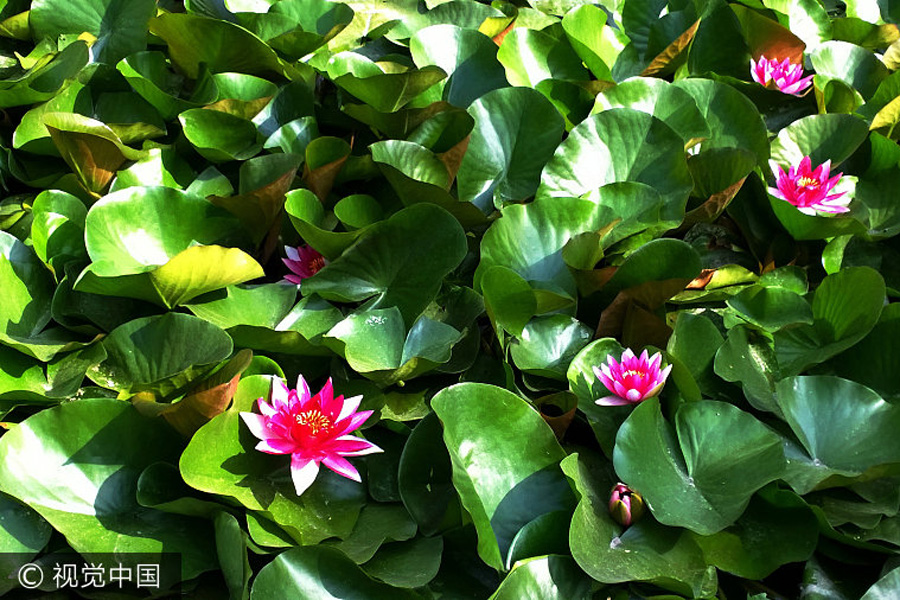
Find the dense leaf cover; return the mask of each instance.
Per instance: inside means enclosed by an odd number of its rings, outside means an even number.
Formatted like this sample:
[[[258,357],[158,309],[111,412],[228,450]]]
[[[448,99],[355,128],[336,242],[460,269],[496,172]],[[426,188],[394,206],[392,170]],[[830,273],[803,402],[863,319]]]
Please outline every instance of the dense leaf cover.
[[[900,596],[900,160],[900,12],[896,3],[871,0],[538,0],[484,3],[473,0],[0,0],[0,496],[0,551],[39,560],[70,549],[80,553],[178,552],[182,567],[171,583],[198,599],[509,599],[672,598],[873,600]],[[347,402],[299,395],[267,405],[278,376],[293,389],[299,374],[317,391],[329,380]],[[297,437],[351,435],[316,474],[318,447]],[[308,479],[295,487],[290,448],[302,447]],[[4,574],[0,596],[34,598]],[[278,411],[279,435],[266,433],[268,417],[240,415]]]

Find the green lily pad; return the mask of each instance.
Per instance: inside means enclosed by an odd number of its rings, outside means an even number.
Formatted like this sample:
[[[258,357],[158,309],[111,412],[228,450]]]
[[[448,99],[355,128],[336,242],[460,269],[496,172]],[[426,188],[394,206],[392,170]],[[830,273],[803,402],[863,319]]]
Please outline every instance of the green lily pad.
[[[775,402],[775,383],[780,377],[774,346],[771,338],[751,328],[739,325],[731,328],[725,342],[717,351],[714,361],[714,369],[716,374],[727,381],[740,384],[748,401],[756,409],[780,414],[780,410]]]
[[[610,183],[628,181],[643,183],[653,187],[668,201],[685,202],[693,186],[684,156],[682,139],[663,122],[648,114],[627,108],[618,108],[604,111],[588,118],[573,129],[544,168],[537,197],[582,197],[596,192],[600,187]]]
[[[622,32],[608,25],[606,12],[594,5],[583,4],[564,14],[562,26],[572,47],[597,79],[603,81],[613,81],[610,70],[627,42]]]
[[[6,346],[0,346],[0,406],[4,411],[19,401],[24,402],[28,401],[49,402],[45,396],[47,383],[42,364],[35,359]]]
[[[376,110],[385,113],[395,112],[407,104],[414,98],[435,84],[446,78],[446,72],[438,66],[426,66],[420,69],[412,69],[400,72],[387,72],[382,67],[360,54],[346,52],[333,55],[327,65],[327,71],[334,83]]]
[[[49,100],[59,91],[66,81],[74,77],[87,64],[89,57],[88,47],[82,40],[67,46],[57,54],[50,54],[27,68],[26,72],[14,78],[6,80],[0,88],[0,107],[4,108],[16,106],[21,106]]]
[[[657,398],[651,398],[640,403],[618,431],[614,456],[615,471],[629,486],[641,493],[650,506],[655,518],[664,524],[685,527],[702,535],[713,534],[733,524],[744,511],[755,491],[782,476],[785,464],[781,441],[773,432],[750,415],[727,403],[707,401],[684,404],[676,412],[674,430],[663,418]]]
[[[120,326],[112,332],[101,342],[107,353],[107,358],[91,370],[90,377],[105,387],[132,393],[153,387],[163,380],[177,375],[194,366],[200,366],[224,360],[231,353],[232,347],[231,341],[221,329],[196,317],[177,313],[168,313],[164,315],[136,319]]]
[[[805,493],[832,473],[852,477],[884,464],[900,462],[900,440],[891,433],[900,421],[900,408],[886,402],[872,390],[858,383],[832,376],[800,376],[786,378],[776,385],[776,398],[784,416],[808,457],[808,459],[821,475],[818,481],[810,481],[811,486],[789,476],[789,481],[798,493]],[[842,440],[853,439],[853,452],[848,452]]]
[[[506,35],[497,53],[497,58],[506,70],[506,77],[513,86],[535,87],[542,81],[549,79],[584,81],[590,80],[590,74],[583,65],[581,59],[569,43],[565,35],[557,37],[547,32],[520,27],[514,29]]]
[[[32,245],[37,256],[57,273],[64,273],[64,263],[72,261],[79,262],[87,258],[84,242],[84,227],[87,210],[81,200],[64,192],[49,190],[38,195],[31,208],[34,218],[32,225]]]
[[[444,440],[450,453],[453,470],[453,482],[479,533],[478,551],[483,560],[498,569],[503,569],[504,559],[513,538],[522,526],[541,514],[571,507],[571,493],[556,465],[564,454],[552,431],[537,411],[512,393],[490,385],[474,383],[462,383],[440,391],[432,400],[432,407],[444,425]]]
[[[146,51],[132,54],[121,60],[116,66],[134,90],[158,110],[161,116],[168,121],[174,119],[179,113],[215,101],[217,94],[216,86],[207,69],[201,69],[192,90],[188,94],[185,78],[174,71],[163,53],[158,51]]]
[[[514,271],[533,286],[566,294],[571,298],[576,297],[576,288],[574,279],[562,257],[562,249],[569,240],[579,233],[599,229],[595,219],[597,212],[596,205],[588,201],[571,198],[542,198],[528,204],[512,204],[502,209],[502,217],[489,228],[482,240],[481,259],[475,274],[475,289],[480,290],[485,273],[495,265],[506,267]]]
[[[337,550],[322,546],[293,548],[281,554],[260,570],[255,579],[250,597],[251,600],[274,600],[283,598],[287,595],[300,598],[317,598],[328,597],[345,600],[364,597],[371,600],[414,600],[420,597],[415,592],[372,580],[346,556]]]
[[[464,29],[454,24],[440,24],[419,30],[410,40],[410,51],[415,64],[421,68],[428,65],[434,65],[444,70],[449,76],[443,84],[442,99],[455,106],[466,108],[474,101],[490,91],[508,86],[504,70],[497,58],[497,48],[493,41],[482,33],[471,29]]]
[[[171,62],[192,79],[198,79],[203,63],[212,72],[236,72],[263,75],[280,75],[285,72],[285,67],[274,50],[252,33],[232,22],[191,14],[164,13],[152,18],[149,23],[149,31],[167,44]]]
[[[325,44],[339,33],[353,20],[354,11],[347,4],[329,2],[325,0],[284,0],[274,4],[264,3],[265,10],[261,12],[239,11],[235,9],[237,22],[257,35],[273,48],[289,60],[296,61]]]
[[[303,188],[289,191],[286,196],[285,209],[294,227],[307,243],[328,259],[333,260],[339,256],[365,232],[366,228],[350,231],[331,231],[325,228],[326,220],[325,210],[321,202],[312,191]]]
[[[326,343],[331,339],[343,342],[342,351],[350,366],[359,373],[371,373],[376,377],[392,381],[409,379],[450,360],[452,347],[462,338],[462,334],[451,326],[424,316],[419,317],[407,332],[401,311],[396,306],[385,309],[378,309],[355,312],[334,326],[325,336]],[[377,373],[390,370],[392,373]]]
[[[755,155],[748,150],[736,148],[717,148],[702,152],[688,158],[688,166],[694,181],[694,189],[692,195],[701,198],[706,198],[725,191],[733,185],[737,184],[752,171],[756,163]],[[705,220],[712,220],[719,215],[726,206],[717,206],[717,211],[708,216]]]
[[[884,281],[876,271],[867,267],[849,267],[825,278],[816,291],[812,305],[813,323],[785,329],[775,334],[775,350],[782,375],[796,375],[813,365],[820,363],[853,346],[867,335],[877,322],[883,306],[885,295]]]
[[[541,171],[562,138],[565,124],[551,103],[539,93],[525,88],[517,87],[492,91],[474,101],[468,111],[476,121],[468,146],[457,176],[460,199],[473,202],[480,206],[495,206],[499,208],[510,202],[522,201],[534,195],[540,181]]]
[[[630,254],[622,263],[601,292],[606,297],[612,299],[618,292],[650,282],[672,280],[686,280],[685,284],[700,274],[701,268],[700,258],[695,249],[682,240],[662,238],[648,242]]]
[[[255,125],[250,120],[215,110],[190,109],[182,112],[178,117],[186,138],[203,157],[213,162],[219,163],[234,160],[244,160],[257,154],[262,147]]]
[[[861,383],[869,387],[889,401],[900,399],[900,384],[896,376],[895,369],[900,351],[900,305],[890,304],[883,309],[880,319],[868,335],[850,349],[840,354],[830,361],[838,375]]]
[[[631,108],[652,115],[665,123],[680,136],[685,143],[693,139],[710,137],[710,132],[703,116],[697,108],[696,102],[688,93],[660,79],[653,78],[635,77],[622,82],[618,85],[602,92],[597,96],[592,113],[596,113],[613,108]]]
[[[53,529],[39,514],[27,505],[19,502],[10,496],[0,493],[0,522],[4,523],[0,529],[0,548],[5,553],[17,553],[32,556],[42,550],[49,540]]]
[[[378,504],[372,503],[365,506],[361,512],[352,533],[344,540],[336,542],[333,546],[355,562],[359,564],[369,561],[383,544],[390,541],[405,541],[416,535],[416,524],[402,505],[392,504]]]
[[[797,166],[805,156],[809,156],[814,167],[828,160],[832,161],[832,172],[858,148],[868,136],[868,128],[865,121],[851,115],[835,114],[813,115],[799,119],[781,130],[771,147],[771,158],[787,172],[789,166]]]
[[[434,412],[429,412],[416,426],[408,438],[400,458],[398,473],[398,488],[403,503],[423,534],[432,535],[438,531],[445,520],[448,512],[453,509],[452,501],[456,496],[451,480],[451,463],[449,455],[441,437],[441,424]]]
[[[223,298],[199,298],[187,307],[196,315],[226,330],[237,346],[264,352],[277,352],[285,354],[313,356],[330,354],[327,349],[319,346],[322,336],[344,318],[339,310],[317,296],[308,296],[296,303],[297,286],[286,282],[268,284],[229,286]]]
[[[452,182],[451,174],[444,160],[430,150],[414,142],[395,140],[374,143],[370,146],[373,160],[391,184],[405,205],[410,206],[421,203],[433,204],[439,206],[453,215],[467,230],[486,222],[486,218],[480,207],[464,199],[457,200],[448,191]]]
[[[740,314],[742,318],[768,331],[773,332],[791,324],[803,324],[812,325],[814,321],[812,309],[807,301],[800,295],[792,291],[778,287],[750,286],[727,300],[726,304]]]
[[[634,581],[649,581],[684,595],[702,596],[706,592],[714,593],[716,586],[715,569],[707,566],[700,549],[687,530],[662,526],[648,515],[625,530],[608,515],[609,492],[615,480],[602,481],[601,471],[578,454],[572,454],[560,463],[565,473],[573,483],[580,497],[569,531],[569,541],[573,557],[581,568],[593,578],[604,583],[618,583]]]
[[[362,566],[367,575],[388,584],[403,588],[419,588],[431,582],[437,574],[441,565],[444,544],[442,537],[417,537],[408,541],[389,543],[381,547],[374,557]]]
[[[816,517],[803,500],[789,491],[767,487],[759,491],[751,500],[745,513],[735,524],[721,532],[710,536],[693,536],[703,551],[707,561],[721,569],[747,579],[762,580],[784,564],[806,560],[812,555],[818,540],[818,523]]]
[[[50,134],[43,122],[43,114],[57,112],[66,113],[91,114],[94,104],[88,87],[77,82],[73,82],[48,101],[30,110],[23,115],[13,135],[13,148],[20,149],[36,154],[51,156],[59,156],[59,152],[50,138]]]
[[[592,333],[588,327],[575,318],[565,315],[552,315],[533,319],[524,328],[517,344],[511,346],[511,355],[517,367],[525,372],[555,379],[563,380],[570,363],[575,356],[590,340]]]
[[[672,336],[669,340],[667,347],[667,357],[671,360],[678,360],[689,371],[690,375],[702,391],[708,396],[712,396],[717,384],[713,371],[713,361],[718,349],[722,346],[724,339],[715,324],[703,314],[694,314],[683,312],[678,315]],[[673,379],[677,385],[679,380],[677,373],[673,373]]]
[[[181,189],[188,187],[197,175],[191,168],[188,163],[171,148],[154,148],[147,151],[147,156],[127,167],[118,171],[110,186],[110,193],[129,187],[152,186],[163,186]]]
[[[203,293],[252,279],[263,274],[260,265],[240,249],[220,246],[214,242],[227,242],[236,236],[239,225],[230,214],[199,197],[168,187],[131,187],[108,195],[92,207],[86,218],[85,235],[87,250],[93,262],[74,285],[80,291],[143,299],[170,307],[183,303]],[[179,219],[173,223],[165,217],[173,210],[178,210]]]
[[[764,167],[769,156],[768,133],[760,113],[748,98],[730,86],[713,80],[691,78],[677,81],[673,85],[691,95],[704,118],[711,134],[709,138],[700,143],[699,148],[700,152],[718,148],[739,148],[751,151],[756,155],[757,164]]]
[[[84,186],[92,192],[99,193],[106,189],[116,171],[126,160],[137,160],[145,156],[144,152],[138,151],[126,146],[112,130],[102,122],[72,113],[45,113],[42,118],[51,138],[62,156]]]
[[[1,490],[30,505],[57,530],[64,534],[68,543],[78,552],[114,553],[154,553],[174,551],[181,554],[181,576],[187,580],[215,567],[211,554],[209,524],[204,520],[164,513],[139,506],[135,499],[137,481],[141,471],[153,462],[177,460],[180,442],[165,424],[142,417],[130,404],[110,399],[83,399],[43,411],[31,417],[3,436],[0,445]]]
[[[466,252],[465,235],[458,222],[446,211],[428,204],[418,204],[399,211],[387,220],[372,226],[360,240],[314,276],[304,282],[304,293],[317,293],[325,299],[346,302],[359,301],[374,297],[374,301],[367,305],[370,309],[398,306],[406,322],[411,323],[436,295],[444,277],[459,264]]]
[[[515,336],[521,336],[523,329],[537,312],[537,301],[530,285],[514,271],[501,265],[495,265],[487,270],[481,280],[481,287],[487,312],[495,326],[495,330],[499,326]]]
[[[55,41],[60,35],[87,32],[97,37],[92,46],[92,53],[99,61],[114,64],[127,55],[143,50],[146,46],[148,20],[157,12],[154,0],[138,0],[126,2],[111,0],[35,0],[31,5],[29,24],[36,38],[48,38]]]
[[[589,580],[570,557],[557,555],[550,555],[523,561],[516,564],[489,600],[517,600],[538,595],[545,600],[588,600],[591,596]]]
[[[879,85],[889,74],[887,67],[871,52],[853,44],[841,41],[826,41],[810,54],[810,59],[817,74],[840,80],[859,92],[866,99],[870,99],[875,93]]]
[[[0,231],[0,279],[4,293],[4,301],[0,306],[0,341],[29,355],[47,361],[63,349],[73,349],[77,344],[70,334],[58,328],[44,329],[50,322],[50,304],[52,296],[52,276],[32,250],[8,233]]]

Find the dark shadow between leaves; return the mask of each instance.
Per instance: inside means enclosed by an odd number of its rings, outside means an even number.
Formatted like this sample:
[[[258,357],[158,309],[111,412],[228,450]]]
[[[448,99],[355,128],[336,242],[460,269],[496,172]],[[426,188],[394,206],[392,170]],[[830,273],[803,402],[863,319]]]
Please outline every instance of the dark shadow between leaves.
[[[552,464],[534,473],[520,482],[506,494],[496,508],[491,519],[491,525],[499,546],[501,557],[505,560],[512,542],[519,530],[527,524],[545,513],[562,510],[570,512],[575,508],[576,500],[565,477],[557,464]]]

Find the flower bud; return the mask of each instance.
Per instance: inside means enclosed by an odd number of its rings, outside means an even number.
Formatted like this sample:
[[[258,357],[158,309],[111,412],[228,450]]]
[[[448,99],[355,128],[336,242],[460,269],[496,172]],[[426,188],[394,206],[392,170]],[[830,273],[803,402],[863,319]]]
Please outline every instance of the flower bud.
[[[644,503],[642,497],[624,484],[618,483],[612,490],[609,503],[609,512],[613,519],[622,526],[627,527],[641,518],[644,511]]]

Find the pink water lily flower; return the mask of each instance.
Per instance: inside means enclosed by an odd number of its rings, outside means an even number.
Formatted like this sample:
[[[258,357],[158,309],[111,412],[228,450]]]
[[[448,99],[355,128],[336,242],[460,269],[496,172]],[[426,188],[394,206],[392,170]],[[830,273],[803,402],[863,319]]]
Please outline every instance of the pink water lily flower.
[[[786,94],[799,95],[811,85],[813,75],[803,78],[803,68],[801,64],[791,64],[790,59],[786,58],[780,62],[775,59],[768,59],[761,55],[758,62],[751,59],[751,77],[758,83],[767,87],[774,87]]]
[[[285,251],[288,257],[282,259],[285,264],[293,273],[285,275],[285,279],[295,284],[300,284],[304,278],[308,278],[314,275],[325,266],[328,262],[323,255],[308,245],[304,245],[296,248],[285,246]]]
[[[606,396],[594,401],[602,406],[615,406],[633,404],[657,395],[661,390],[669,373],[672,368],[672,364],[660,370],[662,355],[658,352],[648,359],[648,354],[645,349],[638,359],[630,348],[624,351],[621,357],[621,362],[617,362],[610,354],[607,358],[608,363],[593,367],[594,373],[603,384],[613,395]]]
[[[791,166],[787,173],[772,161],[770,165],[776,178],[776,188],[767,188],[772,195],[789,203],[805,214],[815,216],[817,211],[832,214],[849,212],[850,197],[844,192],[829,194],[841,178],[843,173],[830,177],[830,159],[812,171],[810,156],[805,156],[797,167]]]
[[[361,482],[360,472],[344,457],[370,454],[383,451],[371,442],[350,434],[364,423],[373,411],[357,411],[362,395],[346,399],[342,396],[334,397],[330,378],[320,392],[313,397],[302,375],[298,378],[297,389],[289,389],[281,378],[274,378],[270,405],[261,397],[256,400],[261,414],[242,412],[240,416],[253,434],[261,440],[255,449],[270,454],[291,454],[291,473],[297,494],[301,495],[315,480],[321,463],[336,473],[357,482]]]

